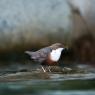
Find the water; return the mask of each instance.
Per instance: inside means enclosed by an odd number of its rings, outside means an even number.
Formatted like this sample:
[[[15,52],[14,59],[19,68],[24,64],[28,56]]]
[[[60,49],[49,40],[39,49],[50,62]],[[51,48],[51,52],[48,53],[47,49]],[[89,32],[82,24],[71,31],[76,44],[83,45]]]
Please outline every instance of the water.
[[[95,80],[93,79],[84,80],[80,79],[74,80],[61,80],[56,79],[52,80],[30,80],[22,81],[10,82],[6,82],[0,83],[0,95],[95,95]]]
[[[4,79],[1,83],[0,81],[0,95],[95,95],[95,72],[94,69],[90,68],[91,67],[86,67],[86,70],[90,69],[86,74],[82,73],[84,74],[58,74],[60,73],[56,74],[49,74],[51,78],[49,79],[37,79],[40,78],[37,73],[33,74],[32,73],[34,72],[27,73],[29,72],[19,72],[18,73],[19,69],[24,69],[22,68],[30,70],[30,68],[28,68],[33,66],[28,65],[30,66],[27,67],[27,65],[24,66],[24,68],[22,64],[21,66],[16,64],[15,65],[7,66],[6,68],[2,68],[0,69],[1,77],[5,77],[3,75],[7,76],[7,81],[4,82]],[[13,76],[12,75],[8,77],[8,74],[11,74],[12,72]],[[14,79],[17,81],[9,81],[13,79]],[[36,79],[32,78],[34,77],[38,77]],[[29,76],[33,75],[32,76],[32,77]],[[34,68],[34,66],[32,67]],[[94,72],[92,72],[93,70]],[[9,71],[11,72],[8,72]],[[6,80],[6,77],[5,78]]]

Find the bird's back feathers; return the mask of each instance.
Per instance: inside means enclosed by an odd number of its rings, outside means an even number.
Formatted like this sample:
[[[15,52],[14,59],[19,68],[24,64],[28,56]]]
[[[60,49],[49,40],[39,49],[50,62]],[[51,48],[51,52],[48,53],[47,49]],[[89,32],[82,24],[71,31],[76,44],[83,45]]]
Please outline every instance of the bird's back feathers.
[[[43,48],[35,52],[29,51],[25,51],[26,54],[30,55],[31,59],[34,59],[32,60],[37,61],[41,63],[41,62],[45,61],[49,53],[52,51],[51,48],[47,47],[45,48]]]

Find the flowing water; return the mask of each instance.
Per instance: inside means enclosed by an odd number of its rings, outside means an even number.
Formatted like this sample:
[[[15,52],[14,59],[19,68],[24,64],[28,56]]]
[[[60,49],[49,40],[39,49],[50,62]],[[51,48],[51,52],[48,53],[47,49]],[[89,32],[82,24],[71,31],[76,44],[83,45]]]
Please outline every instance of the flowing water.
[[[1,77],[7,76],[3,79],[6,79],[7,77],[7,81],[2,80],[2,81],[0,80],[0,90],[0,95],[95,95],[95,72],[90,72],[85,74],[60,74],[56,73],[56,74],[49,73],[50,79],[46,78],[48,79],[43,79],[43,78],[41,79],[33,78],[33,76],[35,77],[39,77],[40,75],[38,76],[37,74],[33,74],[31,79],[30,75],[31,77],[31,74],[25,71],[25,72],[16,73],[18,67],[20,68],[20,67],[22,68],[26,67],[29,69],[30,65],[27,67],[27,65],[25,65],[24,67],[21,65],[22,66],[15,64],[15,65],[7,66],[9,68],[5,69],[3,66],[0,70],[0,79],[3,78]],[[9,81],[9,79],[12,79],[13,79],[13,78],[17,80],[13,81]],[[5,73],[9,73],[9,74],[9,78],[8,78],[8,74]],[[11,71],[12,69],[12,74],[10,74],[11,73],[10,69]],[[25,74],[24,75],[24,76],[21,75]],[[94,69],[92,70],[94,71]],[[33,67],[34,69],[34,66]],[[4,72],[5,71],[7,72]],[[14,77],[15,76],[17,77]],[[27,77],[29,78],[26,78]]]
[[[71,79],[67,80],[69,79],[55,78],[53,79],[42,80],[32,79],[23,81],[7,82],[1,82],[0,85],[0,95],[95,95],[95,80],[93,79]]]

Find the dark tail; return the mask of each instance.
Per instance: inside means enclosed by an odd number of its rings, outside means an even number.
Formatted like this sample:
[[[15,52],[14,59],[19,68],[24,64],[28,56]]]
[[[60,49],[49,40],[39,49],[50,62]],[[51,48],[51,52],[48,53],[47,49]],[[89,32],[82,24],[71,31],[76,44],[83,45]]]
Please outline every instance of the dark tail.
[[[35,56],[35,53],[30,51],[25,51],[25,53],[29,55],[31,58],[32,59],[36,60],[37,58],[37,56]]]
[[[25,51],[25,53],[31,56],[32,56],[33,52],[29,51]]]

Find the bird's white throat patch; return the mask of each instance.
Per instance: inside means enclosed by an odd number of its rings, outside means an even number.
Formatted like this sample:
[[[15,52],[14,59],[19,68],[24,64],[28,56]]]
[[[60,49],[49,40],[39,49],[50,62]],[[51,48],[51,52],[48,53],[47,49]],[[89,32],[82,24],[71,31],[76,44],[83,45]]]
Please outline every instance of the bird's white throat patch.
[[[52,61],[56,61],[57,62],[59,60],[61,53],[64,48],[59,48],[55,50],[52,50],[51,54],[50,52],[50,57]]]

